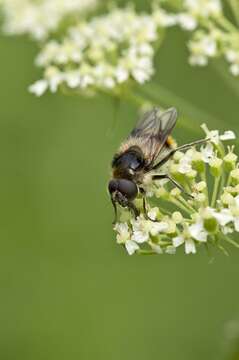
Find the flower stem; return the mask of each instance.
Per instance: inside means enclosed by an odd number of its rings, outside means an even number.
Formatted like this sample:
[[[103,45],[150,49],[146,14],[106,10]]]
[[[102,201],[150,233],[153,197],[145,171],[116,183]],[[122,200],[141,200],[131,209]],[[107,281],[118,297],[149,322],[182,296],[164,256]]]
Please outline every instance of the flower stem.
[[[219,25],[224,28],[224,30],[228,31],[229,32],[238,32],[238,28],[233,25],[228,19],[223,16],[219,16],[221,17],[217,17],[216,20]]]
[[[138,249],[137,252],[137,254],[144,255],[157,255],[157,253],[155,251],[151,250],[146,250]]]
[[[217,196],[219,188],[219,186],[221,178],[220,176],[219,176],[215,178],[213,192],[211,202],[211,207],[215,207]]]
[[[204,171],[200,173],[200,174],[202,181],[204,181],[206,185],[205,189],[203,191],[206,197],[206,205],[210,204],[209,203],[209,196],[208,187],[206,175],[206,169],[204,169]]]
[[[225,240],[226,241],[232,245],[238,248],[239,248],[239,243],[238,243],[229,237],[225,235],[223,235],[223,237]]]
[[[239,4],[238,0],[229,0],[226,2],[228,2],[233,14],[236,21],[239,26]]]
[[[193,207],[189,205],[187,201],[181,196],[179,196],[179,199],[181,203],[183,203],[184,206],[188,208],[188,210],[192,212],[196,212],[196,211]]]
[[[195,120],[200,124],[202,122],[208,122],[212,124],[218,125],[219,121],[222,123],[223,122],[206,113],[192,104],[161,85],[152,82],[145,85],[140,89],[141,93],[149,99],[154,103],[160,103],[165,107],[169,107],[174,106],[179,109],[181,113],[189,119],[180,122],[181,125],[191,131],[195,132]]]
[[[177,206],[179,208],[185,212],[189,215],[191,215],[191,210],[190,210],[186,207],[179,201],[173,198],[172,200],[171,198],[171,202]]]

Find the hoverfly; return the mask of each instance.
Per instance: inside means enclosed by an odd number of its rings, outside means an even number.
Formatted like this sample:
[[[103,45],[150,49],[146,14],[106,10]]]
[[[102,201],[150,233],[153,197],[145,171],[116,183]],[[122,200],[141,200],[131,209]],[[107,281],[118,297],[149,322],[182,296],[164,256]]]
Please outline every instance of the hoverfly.
[[[169,137],[177,121],[177,112],[175,108],[171,108],[161,113],[158,107],[154,109],[146,113],[131,132],[128,137],[121,145],[118,151],[114,156],[112,162],[112,178],[109,182],[108,187],[115,214],[114,224],[117,220],[117,204],[132,211],[136,219],[139,215],[139,210],[135,207],[134,200],[140,192],[143,196],[143,206],[145,215],[147,218],[147,213],[145,197],[144,180],[147,175],[151,176],[152,180],[167,179],[182,191],[186,193],[182,186],[167,174],[155,174],[155,170],[159,169],[165,163],[178,151],[185,150],[195,145],[205,143],[208,139],[199,140],[174,148],[170,146]]]

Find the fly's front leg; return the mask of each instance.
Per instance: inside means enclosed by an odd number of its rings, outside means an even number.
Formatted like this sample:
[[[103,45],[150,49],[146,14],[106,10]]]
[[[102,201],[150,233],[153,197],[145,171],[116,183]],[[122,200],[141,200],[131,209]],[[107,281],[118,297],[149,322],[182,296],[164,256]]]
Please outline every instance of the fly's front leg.
[[[144,189],[143,188],[139,188],[139,190],[143,197],[143,209],[146,220],[147,219],[151,221],[155,221],[154,222],[158,220],[154,220],[149,217],[147,213],[147,209],[146,198],[146,193]]]
[[[203,144],[209,141],[211,139],[202,139],[200,140],[199,140],[186,144],[183,145],[169,151],[169,153],[161,160],[155,165],[153,166],[152,170],[154,170],[160,167],[164,164],[178,151],[186,150],[196,145]]]
[[[111,196],[111,200],[114,210],[114,219],[112,223],[114,226],[116,224],[117,220],[117,206],[115,201]]]
[[[140,214],[140,213],[138,209],[136,207],[132,202],[128,202],[127,206],[132,212],[136,220],[137,218]]]
[[[171,181],[176,187],[186,195],[193,199],[195,198],[191,195],[192,194],[187,193],[183,187],[177,182],[167,174],[162,174],[158,175],[153,175],[152,178],[154,180],[167,179]]]

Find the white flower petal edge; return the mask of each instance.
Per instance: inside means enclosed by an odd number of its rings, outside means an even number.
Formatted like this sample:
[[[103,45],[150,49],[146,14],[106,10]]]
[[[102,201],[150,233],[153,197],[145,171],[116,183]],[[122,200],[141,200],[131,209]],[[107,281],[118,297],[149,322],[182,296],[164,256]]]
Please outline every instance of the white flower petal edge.
[[[125,247],[129,255],[133,255],[139,248],[138,244],[135,242],[131,240],[127,240],[125,243]]]

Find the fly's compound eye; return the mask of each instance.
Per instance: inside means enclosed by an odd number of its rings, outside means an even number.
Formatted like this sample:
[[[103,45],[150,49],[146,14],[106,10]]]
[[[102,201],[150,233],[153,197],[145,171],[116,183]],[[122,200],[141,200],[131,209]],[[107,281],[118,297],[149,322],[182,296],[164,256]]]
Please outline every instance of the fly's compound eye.
[[[117,189],[118,191],[118,180],[110,180],[110,181],[108,185],[108,189],[110,194],[114,193]]]
[[[138,189],[135,183],[132,181],[124,179],[120,179],[116,182],[118,182],[118,191],[123,195],[129,200],[134,200],[138,193]]]

